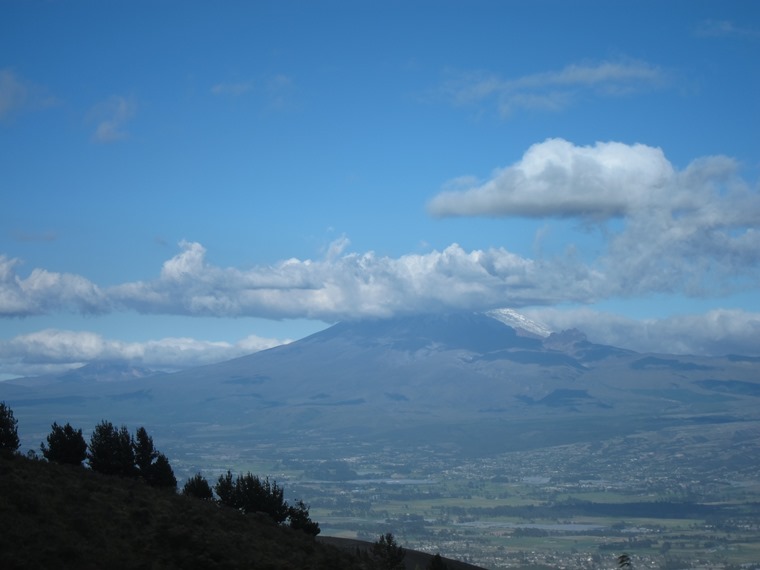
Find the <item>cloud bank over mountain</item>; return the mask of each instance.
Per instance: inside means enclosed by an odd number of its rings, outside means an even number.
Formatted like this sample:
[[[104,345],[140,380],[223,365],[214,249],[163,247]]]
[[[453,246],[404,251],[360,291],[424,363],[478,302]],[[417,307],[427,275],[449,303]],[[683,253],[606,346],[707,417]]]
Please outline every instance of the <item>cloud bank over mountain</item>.
[[[239,357],[286,343],[291,340],[267,339],[252,335],[233,343],[207,341],[190,338],[165,338],[144,342],[127,342],[106,338],[93,332],[47,329],[37,332],[20,335],[8,340],[0,340],[0,368],[7,375],[31,376],[57,372],[70,368],[75,368],[94,361],[128,361],[134,365],[163,370],[174,370],[204,365]]]
[[[546,307],[526,309],[524,314],[542,322],[555,331],[577,328],[585,332],[592,341],[631,349],[642,352],[681,354],[694,354],[716,356],[730,354],[760,356],[760,314],[736,309],[719,309],[696,315],[678,315],[660,319],[646,319],[640,320],[586,308],[564,310]]]
[[[7,316],[37,315],[60,311],[88,313],[135,311],[139,313],[233,317],[306,318],[333,321],[409,313],[596,302],[600,300],[660,293],[682,293],[694,296],[739,290],[758,281],[760,260],[760,194],[739,177],[736,163],[725,156],[700,159],[678,172],[658,148],[618,143],[602,143],[583,148],[557,138],[532,146],[518,163],[496,172],[490,180],[466,190],[442,192],[430,202],[430,211],[437,216],[469,215],[574,218],[601,236],[603,245],[597,252],[579,251],[571,243],[563,256],[526,258],[503,247],[468,251],[455,243],[443,249],[394,257],[348,251],[348,238],[336,239],[323,259],[287,259],[276,264],[249,268],[219,267],[207,262],[204,245],[190,241],[180,242],[181,251],[164,263],[156,279],[101,286],[83,276],[34,269],[25,277],[18,273],[19,260],[0,256],[0,314]]]
[[[205,341],[191,338],[166,338],[145,342],[127,342],[106,338],[93,332],[46,329],[34,333],[19,335],[11,339],[0,341],[0,368],[6,375],[32,376],[58,372],[93,362],[128,361],[135,365],[162,370],[175,370],[214,363],[242,356],[289,342],[289,339],[268,339],[252,335],[233,343]],[[751,313],[739,310],[714,310],[701,315],[686,315],[657,319],[637,320],[586,308],[566,310],[546,307],[525,310],[524,314],[555,332],[573,328],[582,329],[592,342],[614,345],[641,352],[713,355],[738,354],[760,356],[757,340],[760,336],[760,313]]]
[[[372,252],[351,252],[346,236],[334,241],[321,259],[287,259],[271,265],[242,268],[216,266],[208,261],[206,247],[195,241],[181,241],[178,253],[164,262],[155,278],[103,286],[81,275],[35,268],[25,275],[20,272],[22,260],[0,255],[0,316],[25,317],[66,312],[87,315],[126,312],[145,314],[282,319],[303,318],[331,322],[407,314],[528,307],[554,329],[581,327],[596,341],[638,349],[715,354],[730,352],[758,354],[758,315],[747,311],[713,311],[706,314],[637,322],[588,310],[552,310],[553,305],[589,305],[599,301],[643,297],[651,294],[718,295],[754,288],[760,275],[760,192],[739,176],[739,164],[727,157],[701,157],[679,171],[660,149],[640,144],[609,142],[580,147],[562,139],[550,139],[529,148],[518,162],[494,172],[489,179],[458,190],[445,189],[428,203],[429,212],[435,217],[476,216],[575,220],[585,232],[597,233],[601,245],[588,252],[570,242],[562,254],[523,256],[502,247],[467,250],[455,243],[441,250],[390,257]],[[106,340],[97,335],[50,329],[4,341],[1,348],[7,371],[24,362],[41,366],[58,361],[81,362],[91,359],[136,358],[156,367],[197,364],[240,355],[245,350],[263,348],[280,342],[254,338],[231,345],[171,338],[138,345]]]

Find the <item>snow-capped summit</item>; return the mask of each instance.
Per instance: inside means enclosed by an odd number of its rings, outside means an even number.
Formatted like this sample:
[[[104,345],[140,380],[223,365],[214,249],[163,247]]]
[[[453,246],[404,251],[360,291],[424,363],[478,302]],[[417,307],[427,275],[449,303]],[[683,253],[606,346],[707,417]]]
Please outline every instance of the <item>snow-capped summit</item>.
[[[524,315],[512,309],[506,308],[502,308],[489,311],[485,314],[517,330],[520,330],[542,338],[546,338],[553,332],[545,325],[530,319]]]

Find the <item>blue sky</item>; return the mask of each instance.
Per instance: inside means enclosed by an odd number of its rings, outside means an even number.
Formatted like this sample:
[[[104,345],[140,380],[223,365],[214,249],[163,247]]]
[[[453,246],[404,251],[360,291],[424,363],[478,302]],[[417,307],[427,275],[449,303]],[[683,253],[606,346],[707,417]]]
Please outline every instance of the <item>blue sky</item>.
[[[95,360],[126,358],[147,366],[170,369],[222,360],[310,334],[340,320],[428,311],[516,309],[556,330],[578,326],[593,340],[632,348],[703,354],[760,353],[760,4],[753,2],[369,1],[341,2],[164,2],[0,1],[0,378],[49,372]]]

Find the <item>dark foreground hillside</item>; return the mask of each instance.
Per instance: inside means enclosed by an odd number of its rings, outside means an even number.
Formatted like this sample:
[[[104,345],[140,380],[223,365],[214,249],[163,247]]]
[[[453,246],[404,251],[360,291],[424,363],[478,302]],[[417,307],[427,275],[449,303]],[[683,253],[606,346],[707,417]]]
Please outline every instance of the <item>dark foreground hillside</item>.
[[[343,569],[374,570],[381,567],[370,558],[356,555],[357,549],[366,551],[371,544],[357,542],[349,544],[338,541],[339,547],[301,532],[275,525],[268,516],[244,515],[227,507],[149,487],[141,480],[102,475],[81,467],[74,467],[0,454],[0,566],[3,570],[24,569],[199,569],[242,569],[273,570],[310,569],[339,570]],[[406,562],[408,568],[425,568],[432,557],[424,553],[408,552]],[[446,560],[449,570],[472,569],[477,567]]]
[[[47,568],[213,569],[217,568],[296,569],[338,569],[371,568],[368,561],[360,561],[351,554],[329,545],[319,543],[304,533],[277,526],[265,517],[247,516],[215,504],[151,488],[140,481],[104,476],[80,467],[71,467],[18,457],[0,457],[0,569]]]

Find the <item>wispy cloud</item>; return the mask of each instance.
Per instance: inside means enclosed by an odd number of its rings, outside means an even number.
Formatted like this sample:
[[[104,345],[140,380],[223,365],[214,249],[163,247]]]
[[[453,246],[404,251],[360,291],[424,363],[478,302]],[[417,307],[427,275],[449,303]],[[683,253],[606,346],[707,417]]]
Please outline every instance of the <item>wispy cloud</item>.
[[[132,97],[114,96],[96,105],[89,113],[89,120],[97,125],[92,136],[93,141],[100,143],[110,143],[125,139],[129,136],[125,126],[135,117],[137,110],[137,101]]]
[[[52,242],[58,239],[57,233],[53,231],[37,232],[33,232],[18,230],[14,230],[10,233],[14,239],[20,242]]]
[[[10,68],[0,69],[0,120],[10,117],[14,113],[29,109],[49,107],[56,104],[57,100],[45,92],[45,89],[22,78]]]
[[[282,110],[289,108],[292,103],[292,98],[294,87],[294,82],[292,77],[284,74],[278,74],[270,79],[267,83],[267,90],[268,104],[271,109]]]
[[[224,82],[215,84],[211,89],[211,94],[222,96],[240,96],[253,90],[254,86],[253,81],[245,81],[241,82]]]
[[[291,76],[284,74],[278,74],[270,77],[260,78],[256,81],[252,80],[229,82],[221,82],[212,86],[210,90],[212,94],[221,97],[240,97],[244,95],[254,95],[258,98],[258,102],[271,110],[282,110],[290,108],[292,104],[294,85],[294,81]]]
[[[738,25],[731,21],[727,20],[717,20],[709,19],[701,22],[695,29],[695,35],[702,37],[730,37],[750,39],[760,39],[760,30]]]
[[[559,71],[552,71],[511,78],[505,78],[495,73],[483,71],[453,74],[443,87],[443,93],[456,105],[472,105],[493,101],[501,118],[507,118],[521,110],[532,109],[550,111],[561,111],[583,96],[602,97],[619,96],[662,87],[668,83],[668,75],[660,68],[642,61],[626,61],[576,64],[569,65]]]

